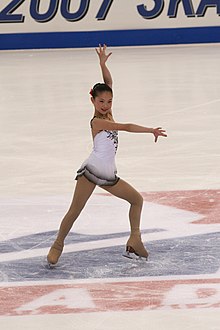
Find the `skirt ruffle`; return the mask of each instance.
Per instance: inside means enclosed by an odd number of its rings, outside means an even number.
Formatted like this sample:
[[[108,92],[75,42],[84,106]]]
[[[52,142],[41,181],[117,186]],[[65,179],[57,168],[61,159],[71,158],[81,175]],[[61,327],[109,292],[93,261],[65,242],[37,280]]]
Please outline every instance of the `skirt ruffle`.
[[[119,180],[120,178],[115,174],[112,176],[107,177],[103,177],[98,174],[96,174],[94,170],[92,170],[87,166],[82,166],[77,172],[77,174],[75,180],[79,179],[77,178],[83,175],[91,182],[99,186],[112,186],[116,184]]]

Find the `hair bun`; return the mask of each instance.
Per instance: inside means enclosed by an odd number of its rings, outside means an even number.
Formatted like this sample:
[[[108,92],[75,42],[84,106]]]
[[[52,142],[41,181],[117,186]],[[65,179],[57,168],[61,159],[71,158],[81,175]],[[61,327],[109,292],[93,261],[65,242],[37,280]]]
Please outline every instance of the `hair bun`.
[[[89,93],[94,99],[99,93],[106,92],[110,92],[113,96],[113,92],[111,88],[111,87],[104,83],[96,83],[90,91]]]

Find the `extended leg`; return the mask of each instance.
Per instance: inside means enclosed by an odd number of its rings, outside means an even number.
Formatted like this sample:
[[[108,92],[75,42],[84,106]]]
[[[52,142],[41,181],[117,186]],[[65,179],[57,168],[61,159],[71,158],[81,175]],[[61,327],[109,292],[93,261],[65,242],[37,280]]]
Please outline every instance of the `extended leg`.
[[[125,200],[130,203],[129,218],[130,221],[131,233],[127,243],[127,251],[135,254],[142,257],[147,258],[148,254],[141,240],[140,226],[140,222],[141,214],[143,203],[143,199],[141,195],[130,185],[126,182],[124,180],[120,179],[116,185],[112,186],[103,186],[101,187],[115,196]]]
[[[50,250],[47,257],[49,264],[56,264],[59,258],[62,253],[65,238],[71,229],[74,223],[78,217],[92,193],[96,185],[89,181],[83,176],[78,178],[76,185],[74,194],[72,202],[70,207],[67,213],[63,219],[61,223],[59,231],[57,237]]]

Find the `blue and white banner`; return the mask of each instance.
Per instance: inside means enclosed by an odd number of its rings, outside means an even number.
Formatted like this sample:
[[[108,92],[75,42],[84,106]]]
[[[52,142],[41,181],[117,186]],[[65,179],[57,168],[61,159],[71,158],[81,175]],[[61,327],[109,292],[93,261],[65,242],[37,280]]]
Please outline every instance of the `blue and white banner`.
[[[105,42],[112,46],[160,44],[202,42],[220,42],[220,0],[114,0],[0,0],[0,49],[67,47],[92,47],[100,42]]]

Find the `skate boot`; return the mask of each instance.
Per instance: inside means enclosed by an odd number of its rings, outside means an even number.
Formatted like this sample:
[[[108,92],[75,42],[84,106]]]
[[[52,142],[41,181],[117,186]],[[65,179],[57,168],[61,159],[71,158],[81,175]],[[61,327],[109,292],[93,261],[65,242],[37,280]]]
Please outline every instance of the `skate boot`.
[[[48,256],[47,254],[47,259],[49,266],[53,266],[58,262],[59,258],[61,255],[63,250],[64,244],[59,241],[60,240],[55,240],[55,241],[49,251]]]
[[[146,261],[148,257],[148,253],[145,248],[141,240],[141,235],[139,234],[131,234],[131,235],[127,242],[126,247],[126,252],[122,255],[125,257],[132,259],[142,259]]]

